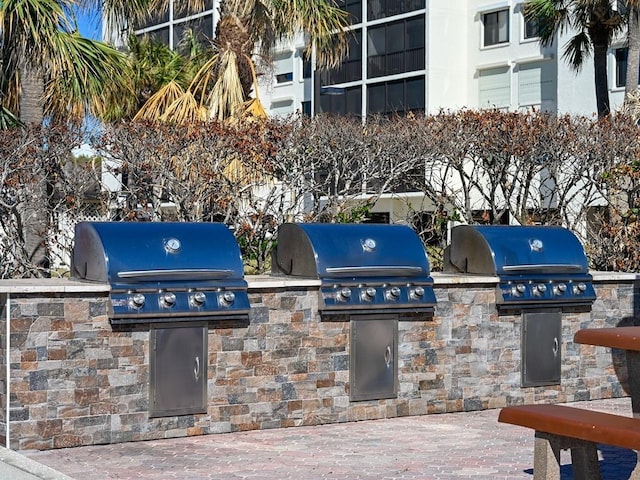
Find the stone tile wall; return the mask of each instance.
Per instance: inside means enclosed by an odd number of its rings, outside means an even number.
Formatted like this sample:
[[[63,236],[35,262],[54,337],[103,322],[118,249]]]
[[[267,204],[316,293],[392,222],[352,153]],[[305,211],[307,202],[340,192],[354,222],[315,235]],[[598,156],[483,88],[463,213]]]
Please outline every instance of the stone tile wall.
[[[319,321],[316,289],[251,289],[252,310],[248,326],[219,322],[209,328],[208,413],[149,419],[149,327],[113,330],[106,315],[106,296],[71,294],[11,294],[11,361],[9,445],[14,449],[41,449],[292,426],[494,408],[510,404],[541,402],[566,402],[626,395],[619,380],[626,377],[623,359],[614,356],[606,349],[572,344],[573,333],[580,328],[606,326],[636,322],[638,287],[631,283],[597,283],[598,298],[591,312],[563,314],[562,382],[560,386],[520,388],[520,315],[497,315],[493,285],[442,285],[435,288],[438,301],[435,318],[428,320],[400,321],[398,347],[399,393],[396,399],[349,402],[349,321]],[[6,354],[4,327],[0,325],[1,359]]]

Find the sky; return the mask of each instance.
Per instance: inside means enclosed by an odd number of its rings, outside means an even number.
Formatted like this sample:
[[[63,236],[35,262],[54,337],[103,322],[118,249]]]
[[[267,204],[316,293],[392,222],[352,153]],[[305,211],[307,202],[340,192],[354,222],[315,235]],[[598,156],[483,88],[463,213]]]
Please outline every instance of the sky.
[[[89,38],[97,39],[101,39],[101,30],[100,17],[97,12],[87,12],[77,11],[77,17],[79,30],[82,36]]]

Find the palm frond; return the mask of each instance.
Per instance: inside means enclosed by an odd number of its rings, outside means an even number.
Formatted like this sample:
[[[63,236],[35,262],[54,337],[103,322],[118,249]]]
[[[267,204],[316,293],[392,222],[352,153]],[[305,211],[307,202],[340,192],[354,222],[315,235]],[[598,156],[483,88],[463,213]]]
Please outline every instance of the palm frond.
[[[2,105],[0,105],[0,130],[9,130],[15,128],[23,127],[24,125],[16,115]]]
[[[159,119],[162,122],[185,124],[206,121],[207,117],[207,109],[201,106],[190,91],[187,91],[169,106]]]
[[[101,118],[107,107],[105,101],[109,96],[105,91],[130,91],[131,68],[126,56],[103,42],[87,39],[76,33],[58,31],[46,48],[45,78],[47,79],[44,96],[45,106],[45,115],[79,118],[86,112]]]
[[[194,75],[192,80],[188,88],[199,101],[200,105],[204,105],[210,89],[209,85],[214,84],[216,76],[215,66],[218,64],[219,58],[219,54],[214,54],[204,63],[200,67]]]
[[[253,98],[243,103],[241,110],[243,119],[264,119],[268,117],[267,113],[261,101],[257,98]]]
[[[83,4],[88,8],[99,8],[102,12],[102,20],[105,25],[107,31],[120,33],[129,31],[134,28],[142,24],[148,19],[150,11],[158,14],[168,10],[168,2],[165,0],[83,0]]]
[[[550,46],[553,42],[557,34],[562,34],[567,30],[572,28],[571,0],[531,0],[525,4],[525,18],[537,21],[539,28],[539,34],[542,46]]]
[[[301,30],[309,36],[309,51],[315,47],[316,61],[318,67],[334,67],[338,65],[346,53],[348,46],[348,38],[346,29],[349,24],[348,13],[335,6],[332,1],[322,0],[282,0],[271,2],[275,28],[278,34],[291,37]]]
[[[217,78],[209,96],[209,118],[221,121],[226,118],[236,116],[238,109],[244,102],[243,88],[238,74],[237,59],[236,52],[229,50],[219,54],[219,62],[217,66]]]
[[[571,67],[577,71],[580,71],[586,59],[589,58],[592,52],[592,44],[587,33],[585,32],[581,32],[570,39],[564,47],[564,51],[562,57],[568,62]]]
[[[133,119],[135,121],[145,120],[154,121],[158,121],[165,113],[171,105],[183,96],[185,92],[177,82],[171,81],[162,87],[154,94],[153,94],[136,114]]]

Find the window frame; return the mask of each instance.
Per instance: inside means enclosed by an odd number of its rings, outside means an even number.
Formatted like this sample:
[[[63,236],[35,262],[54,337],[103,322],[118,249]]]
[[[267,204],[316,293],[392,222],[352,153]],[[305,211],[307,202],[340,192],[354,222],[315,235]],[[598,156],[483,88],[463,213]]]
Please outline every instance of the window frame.
[[[526,18],[524,10],[521,12],[522,24],[522,41],[526,42],[538,40],[540,37],[540,28],[539,23],[535,20],[529,20]],[[528,30],[528,25],[532,25],[531,28],[535,30],[535,35],[530,36],[527,34]]]
[[[628,47],[619,47],[617,48],[613,48],[613,52],[614,66],[613,71],[614,75],[613,84],[613,88],[622,89],[626,87],[626,74],[628,66]],[[622,60],[619,56],[624,57]]]
[[[290,51],[283,51],[275,54],[274,59],[274,64],[273,81],[275,86],[289,85],[293,83],[295,66],[294,53]]]
[[[480,13],[481,29],[481,41],[482,48],[493,48],[508,45],[510,42],[510,28],[511,24],[510,13],[511,12],[509,7],[503,7],[495,10],[485,11]],[[496,15],[496,20],[495,25],[497,29],[496,33],[497,39],[494,43],[487,43],[488,32],[487,18],[494,15]],[[500,40],[500,18],[501,14],[506,14],[506,40]]]

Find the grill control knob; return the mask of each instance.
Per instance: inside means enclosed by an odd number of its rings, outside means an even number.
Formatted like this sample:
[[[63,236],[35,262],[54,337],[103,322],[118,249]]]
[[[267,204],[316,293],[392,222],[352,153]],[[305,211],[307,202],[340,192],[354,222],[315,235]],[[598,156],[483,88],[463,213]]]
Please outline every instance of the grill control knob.
[[[202,306],[205,303],[206,299],[206,294],[203,292],[195,292],[190,298],[191,304],[196,307]]]
[[[541,295],[545,293],[547,290],[547,286],[544,284],[538,284],[534,287],[534,291],[533,293],[537,295]]]
[[[575,294],[580,294],[584,293],[587,289],[587,287],[585,283],[581,282],[579,283],[573,287],[573,290]]]
[[[391,301],[397,301],[401,293],[400,287],[394,286],[387,290],[386,294],[386,298]]]
[[[556,285],[553,290],[555,295],[561,295],[565,293],[567,289],[567,285],[563,283],[560,283]]]
[[[336,300],[345,302],[349,300],[352,294],[351,289],[347,287],[343,287],[337,292],[336,296]]]
[[[160,303],[162,307],[167,308],[172,308],[176,301],[176,295],[171,292],[167,292],[169,293],[164,293],[160,298]]]
[[[524,284],[520,283],[513,287],[512,291],[515,296],[520,296],[526,292],[526,287]]]
[[[220,297],[220,301],[223,305],[228,306],[232,304],[235,300],[235,295],[234,293],[230,291],[225,291]]]
[[[376,294],[376,289],[372,287],[367,287],[363,292],[362,294],[363,300],[367,301],[371,301],[375,298]]]
[[[139,309],[143,307],[145,302],[145,296],[141,293],[137,293],[135,294],[134,294],[130,297],[129,302],[130,307],[135,309]]]
[[[419,286],[416,286],[416,287],[412,289],[410,293],[410,297],[413,299],[418,300],[422,298],[425,292],[423,287]]]

